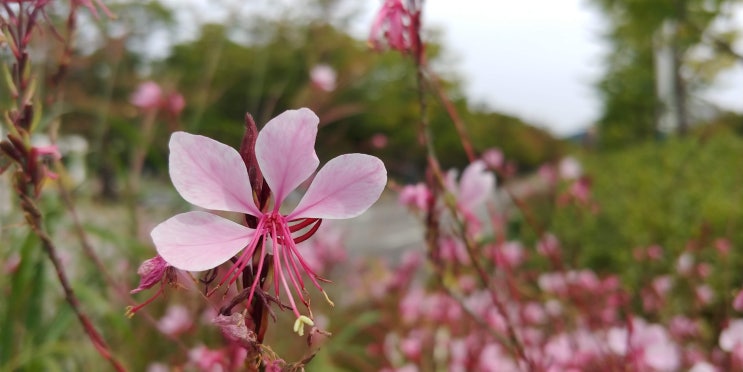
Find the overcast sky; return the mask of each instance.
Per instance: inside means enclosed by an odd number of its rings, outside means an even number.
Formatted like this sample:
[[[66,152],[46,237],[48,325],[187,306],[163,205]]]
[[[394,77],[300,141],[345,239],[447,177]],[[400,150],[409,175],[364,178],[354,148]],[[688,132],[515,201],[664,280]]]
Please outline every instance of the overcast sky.
[[[443,28],[446,48],[460,59],[456,67],[466,78],[467,93],[474,101],[487,103],[491,107],[520,117],[560,135],[571,134],[590,125],[600,114],[600,102],[592,85],[602,74],[602,59],[607,50],[600,36],[604,27],[602,17],[583,0],[426,0],[424,14],[426,24]],[[743,112],[743,69],[739,66],[721,77],[713,90],[704,97],[726,108]],[[367,0],[367,12],[358,29],[366,29],[381,1]]]
[[[592,124],[600,114],[600,101],[592,85],[600,78],[602,71],[602,58],[608,53],[601,36],[605,23],[597,11],[587,5],[587,0],[425,0],[424,27],[433,26],[443,30],[445,47],[457,62],[453,66],[465,79],[467,93],[472,101],[486,103],[489,107],[516,116],[560,135],[572,134]],[[228,9],[264,7],[279,12],[286,11],[285,4],[302,0],[162,0],[178,10],[188,3],[196,18],[216,20],[229,15]],[[720,76],[715,87],[702,97],[724,108],[743,112],[743,66],[739,63],[733,70]],[[375,13],[383,0],[358,0],[365,8],[363,15],[354,24],[351,31],[359,37],[365,39]],[[743,11],[739,11],[733,24],[740,25],[743,33]],[[301,7],[291,6],[287,8],[301,13]],[[743,54],[743,42],[736,49]],[[215,2],[224,6],[215,7]]]

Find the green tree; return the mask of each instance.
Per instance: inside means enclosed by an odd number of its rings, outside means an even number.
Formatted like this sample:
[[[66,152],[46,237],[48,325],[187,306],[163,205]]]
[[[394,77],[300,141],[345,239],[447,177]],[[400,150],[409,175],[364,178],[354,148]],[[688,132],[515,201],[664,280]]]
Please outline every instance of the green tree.
[[[713,29],[712,25],[715,20],[730,16],[731,5],[738,0],[657,0],[653,1],[635,0],[592,0],[594,4],[604,13],[610,24],[606,38],[612,50],[607,57],[607,71],[597,86],[604,100],[603,112],[598,122],[603,145],[611,147],[620,146],[638,140],[654,138],[662,125],[684,135],[695,120],[690,103],[695,93],[710,83],[716,74],[731,64],[731,59],[719,53],[719,48],[714,47],[715,40],[730,40],[735,36],[732,32]],[[699,53],[706,49],[707,53]],[[699,57],[706,54],[706,58]]]

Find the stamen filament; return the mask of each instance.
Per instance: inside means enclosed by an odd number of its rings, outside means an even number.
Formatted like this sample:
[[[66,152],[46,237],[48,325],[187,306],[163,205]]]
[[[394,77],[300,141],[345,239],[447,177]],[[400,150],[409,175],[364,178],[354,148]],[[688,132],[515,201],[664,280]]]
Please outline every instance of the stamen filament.
[[[253,283],[251,286],[250,292],[247,303],[249,306],[252,302],[252,299],[255,292],[257,286],[260,281],[260,277],[263,267],[265,259],[265,239],[264,242],[261,246],[261,250],[260,253],[258,266],[257,270],[254,275]]]
[[[317,221],[319,221],[319,219],[313,218],[306,218],[297,220],[291,221],[288,222],[303,221],[296,224],[288,227],[291,232],[295,232],[300,230],[308,226]]]
[[[308,231],[302,235],[294,239],[293,239],[295,244],[301,243],[302,242],[308,239],[314,235],[318,230],[321,224],[322,220],[318,219],[317,219],[315,225]]]

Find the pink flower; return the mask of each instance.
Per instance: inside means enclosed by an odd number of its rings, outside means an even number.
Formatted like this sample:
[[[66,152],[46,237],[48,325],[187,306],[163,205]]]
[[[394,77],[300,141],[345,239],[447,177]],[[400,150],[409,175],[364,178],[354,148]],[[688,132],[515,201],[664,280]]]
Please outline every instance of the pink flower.
[[[558,170],[560,177],[564,180],[574,180],[579,178],[582,174],[582,169],[581,165],[575,158],[571,157],[564,157],[560,162],[558,166]]]
[[[416,35],[415,21],[420,13],[416,11],[412,12],[401,0],[385,0],[383,5],[374,20],[372,26],[368,41],[371,46],[377,50],[382,50],[385,43],[392,49],[402,52],[410,51],[414,46]]]
[[[458,186],[455,181],[456,176],[456,172],[450,171],[447,175],[447,186],[452,193],[457,197],[458,204],[462,210],[470,213],[487,199],[495,186],[495,177],[492,173],[487,171],[487,165],[481,160],[476,160],[464,169]]]
[[[495,262],[497,266],[512,269],[521,264],[525,258],[525,252],[520,242],[516,241],[510,241],[494,247]]]
[[[727,256],[730,251],[732,247],[732,243],[726,238],[719,238],[717,239],[716,239],[714,244],[716,248],[720,255],[725,256]]]
[[[495,177],[492,173],[488,171],[485,162],[481,160],[476,160],[465,168],[458,184],[456,182],[456,173],[453,169],[447,173],[445,182],[448,189],[456,199],[457,207],[468,224],[468,233],[474,233],[479,232],[481,225],[474,212],[476,208],[481,206],[490,196],[495,186]]]
[[[138,287],[131,291],[132,294],[148,289],[161,282],[166,274],[166,269],[170,266],[159,255],[144,261],[140,266],[137,271],[141,278]]]
[[[450,237],[440,239],[439,244],[439,251],[440,257],[443,261],[453,263],[459,263],[466,265],[470,263],[470,258],[463,242],[457,239]]]
[[[179,116],[182,111],[185,107],[186,103],[183,95],[177,92],[172,92],[168,97],[165,103],[166,108],[169,113],[174,116]]]
[[[693,267],[694,263],[694,257],[689,252],[685,252],[679,256],[676,267],[677,271],[680,275],[688,275],[691,271]]]
[[[403,187],[399,194],[398,200],[400,204],[412,208],[422,211],[427,211],[430,199],[433,197],[431,192],[424,183],[419,183],[415,185],[407,185]]]
[[[256,217],[258,221],[256,228],[250,228],[210,213],[195,211],[177,215],[155,227],[151,234],[159,254],[172,266],[186,271],[203,271],[217,267],[237,255],[237,259],[220,282],[231,285],[258,253],[256,272],[261,272],[268,254],[272,254],[275,295],[279,298],[279,286],[283,287],[296,318],[295,331],[302,334],[303,324],[312,325],[312,321],[300,314],[294,299],[295,295],[308,307],[303,279],[298,267],[303,269],[315,286],[325,294],[317,280],[319,276],[303,260],[292,233],[313,225],[320,219],[344,219],[360,215],[378,199],[386,184],[386,171],[384,165],[377,157],[361,154],[345,154],[330,160],[317,174],[297,206],[288,215],[279,211],[287,196],[314,173],[320,163],[314,149],[319,119],[311,110],[304,108],[284,112],[267,123],[255,141],[255,157],[266,182],[272,191],[273,207],[265,213],[256,206],[246,165],[238,152],[230,147],[206,137],[177,132],[171,135],[169,165],[171,179],[177,191],[189,202],[205,209],[239,212]],[[259,276],[255,276],[248,300],[250,304],[259,281]]]
[[[671,334],[678,338],[690,337],[694,337],[698,335],[699,328],[694,320],[681,315],[677,315],[670,320],[669,326],[669,330]]]
[[[482,160],[487,164],[490,169],[495,170],[501,170],[505,163],[505,157],[503,153],[500,149],[496,148],[491,149],[487,150],[482,154]]]
[[[698,285],[695,289],[695,293],[696,297],[702,305],[709,305],[714,299],[714,292],[711,287],[705,284],[701,284],[703,285]]]
[[[52,144],[52,145],[33,146],[31,149],[31,154],[32,158],[39,160],[47,159],[60,160],[62,157],[57,145]],[[42,165],[43,175],[51,180],[55,180],[59,178],[58,174],[50,170],[46,165]]]
[[[191,349],[188,353],[189,361],[193,363],[202,371],[223,371],[224,367],[227,363],[227,357],[223,350],[212,350],[202,345]]]
[[[732,352],[736,348],[743,346],[743,319],[736,319],[731,321],[729,325],[722,331],[719,337],[719,345],[722,350],[728,352]]]
[[[137,89],[130,98],[130,101],[133,105],[145,110],[151,110],[159,107],[163,98],[163,93],[161,87],[156,83],[152,81],[147,81],[140,84]]]
[[[164,292],[164,284],[172,284],[177,282],[177,274],[175,269],[158,255],[150,259],[144,261],[137,270],[138,275],[140,275],[140,282],[137,288],[130,291],[131,295],[150,288],[159,283],[162,284],[156,293],[139,305],[127,307],[126,315],[130,317],[153,301]]]
[[[560,252],[560,243],[558,239],[554,234],[550,233],[545,233],[537,244],[536,248],[538,253],[545,256],[550,257],[558,255]]]
[[[320,89],[324,91],[329,92],[335,90],[336,86],[337,75],[334,69],[328,65],[324,64],[319,64],[310,69],[310,79],[312,83]]]
[[[187,331],[192,325],[193,321],[187,308],[181,305],[172,305],[167,310],[165,315],[158,321],[157,326],[162,333],[172,336],[177,336]]]
[[[632,320],[632,330],[631,334],[626,328],[613,328],[608,332],[607,337],[608,345],[610,350],[617,354],[622,355],[630,354],[640,368],[640,370],[669,371],[676,371],[680,367],[681,357],[678,347],[670,338],[666,329],[659,325],[655,324],[647,324],[644,320],[636,318]]]
[[[743,290],[740,290],[734,299],[733,304],[733,308],[737,311],[743,311]]]
[[[389,141],[387,136],[381,133],[377,133],[372,136],[371,140],[371,144],[374,148],[379,149],[386,147]]]
[[[647,255],[650,260],[657,261],[661,260],[663,256],[663,249],[661,246],[657,245],[653,245],[647,248]]]

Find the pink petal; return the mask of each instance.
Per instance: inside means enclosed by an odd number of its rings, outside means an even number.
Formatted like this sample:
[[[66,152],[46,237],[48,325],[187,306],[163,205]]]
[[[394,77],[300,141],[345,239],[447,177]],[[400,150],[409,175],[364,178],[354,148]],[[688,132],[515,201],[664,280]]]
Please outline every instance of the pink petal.
[[[314,149],[315,141],[319,119],[312,111],[306,108],[296,110],[288,110],[268,122],[260,132],[256,141],[255,150],[258,163],[265,179],[274,194],[275,202],[276,209],[288,194],[309,177],[317,168],[319,161]]]
[[[482,203],[488,196],[493,189],[495,184],[495,178],[493,174],[487,171],[487,167],[485,163],[479,159],[473,162],[464,170],[460,181],[458,198],[460,203],[467,208],[471,209]]]
[[[216,267],[230,259],[246,246],[254,233],[254,230],[213,214],[205,212],[195,211],[177,215],[156,226],[150,234],[160,256],[169,264],[181,270],[194,271],[202,271]]]
[[[252,190],[246,168],[242,159],[236,150],[224,144],[203,136],[194,135],[183,132],[176,132],[171,135],[169,163],[170,177],[176,189],[185,200],[202,208],[246,213],[257,216],[261,215],[254,203],[252,195]]]
[[[382,161],[373,156],[362,154],[345,154],[337,157],[328,162],[318,173],[297,207],[287,218],[291,219],[307,217],[337,219],[355,217],[362,213],[377,201],[387,182],[386,170]]]

